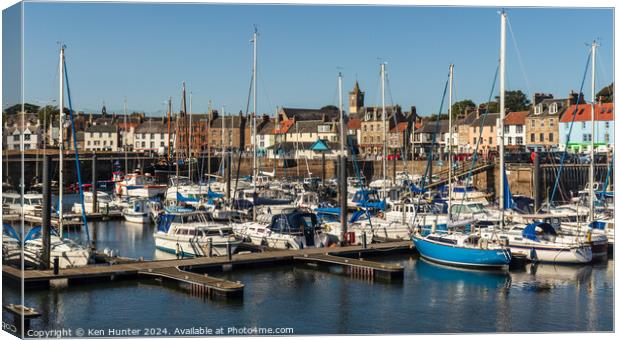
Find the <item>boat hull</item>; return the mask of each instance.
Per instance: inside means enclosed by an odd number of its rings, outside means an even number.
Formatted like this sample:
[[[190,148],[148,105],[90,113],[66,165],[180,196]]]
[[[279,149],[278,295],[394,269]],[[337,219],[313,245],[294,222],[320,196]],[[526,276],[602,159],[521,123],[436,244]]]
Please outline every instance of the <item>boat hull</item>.
[[[173,237],[160,233],[154,234],[156,248],[168,253],[194,257],[197,256],[209,256],[208,243],[208,239],[200,240],[195,240],[191,242],[188,240],[183,240],[179,238]],[[227,256],[227,243],[230,243],[231,253],[234,253],[238,247],[242,242],[238,240],[231,241],[213,241],[212,246],[212,256]]]
[[[515,253],[521,253],[525,255],[527,259],[533,262],[555,263],[574,264],[582,264],[591,262],[593,257],[591,246],[557,248],[553,247],[546,247],[531,245],[521,245],[511,244],[510,247],[511,251]]]
[[[429,241],[414,235],[412,239],[421,256],[429,260],[449,265],[467,267],[492,268],[501,268],[506,267],[510,264],[511,256],[510,251],[505,249],[492,249],[470,248],[446,245],[441,244]]]

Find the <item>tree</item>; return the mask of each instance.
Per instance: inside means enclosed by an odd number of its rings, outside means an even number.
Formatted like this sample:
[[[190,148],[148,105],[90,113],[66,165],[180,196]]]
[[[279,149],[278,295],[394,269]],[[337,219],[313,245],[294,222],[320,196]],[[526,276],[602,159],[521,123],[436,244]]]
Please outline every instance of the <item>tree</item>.
[[[40,123],[43,127],[43,129],[47,130],[53,120],[58,114],[58,108],[55,106],[49,105],[45,105],[47,106],[41,107],[38,111],[38,118],[40,122]]]
[[[613,102],[614,94],[614,83],[612,82],[611,84],[607,86],[602,89],[596,94],[596,98],[600,99],[602,103],[609,103]]]
[[[524,93],[520,89],[515,91],[505,91],[505,106],[506,112],[524,111],[529,109],[530,105],[530,101]],[[492,111],[488,112],[498,112],[499,109]],[[496,97],[496,100],[499,101],[499,97]]]
[[[2,111],[8,115],[11,115],[16,114],[22,111],[22,105],[20,104],[16,104],[14,105],[9,107]],[[39,106],[32,104],[28,103],[24,103],[24,111],[27,112],[36,112],[39,110]]]
[[[339,108],[333,105],[326,105],[321,108],[320,111],[331,112],[335,111],[339,111]]]
[[[474,108],[477,106],[476,105],[473,101],[469,99],[465,99],[452,104],[452,113],[453,119],[457,117],[459,115],[465,112],[466,112],[467,108]]]
[[[486,103],[484,103],[480,104],[480,112],[483,114],[488,106],[488,111],[485,112],[490,113],[495,113],[499,112],[499,103],[494,101]]]

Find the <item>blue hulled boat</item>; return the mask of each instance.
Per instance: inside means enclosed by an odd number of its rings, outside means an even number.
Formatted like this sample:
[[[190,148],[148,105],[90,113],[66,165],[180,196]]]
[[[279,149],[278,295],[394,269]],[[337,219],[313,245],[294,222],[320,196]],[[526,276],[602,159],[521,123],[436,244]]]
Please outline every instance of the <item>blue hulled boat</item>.
[[[444,264],[457,266],[487,268],[507,268],[511,260],[511,254],[509,249],[499,244],[491,243],[477,235],[473,234],[464,234],[456,231],[455,233],[447,234],[432,233],[425,236],[415,232],[412,239],[421,256],[429,260]]]

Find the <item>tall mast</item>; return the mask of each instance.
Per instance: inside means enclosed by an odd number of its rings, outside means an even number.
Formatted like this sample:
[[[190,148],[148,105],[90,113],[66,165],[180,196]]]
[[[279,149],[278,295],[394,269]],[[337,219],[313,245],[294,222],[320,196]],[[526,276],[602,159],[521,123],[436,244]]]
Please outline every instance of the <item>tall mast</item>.
[[[224,172],[225,156],[225,127],[226,129],[225,120],[225,115],[226,117],[225,110],[225,106],[222,106],[221,128],[221,144],[222,150],[221,154],[222,154],[221,158],[221,162],[220,162],[222,170],[222,178],[224,178],[225,170]]]
[[[189,123],[188,144],[188,176],[191,184],[192,174],[191,168],[192,158],[192,136],[193,132],[192,127],[192,93],[190,90],[189,99],[190,102],[189,107]]]
[[[59,234],[62,239],[63,233],[63,189],[64,171],[63,167],[64,139],[64,135],[63,131],[65,123],[64,104],[64,46],[61,44],[60,55],[59,78],[59,197],[58,204],[59,226]]]
[[[448,221],[451,221],[451,214],[452,198],[451,200],[452,192],[452,138],[453,134],[452,127],[452,101],[453,79],[453,73],[454,65],[450,63],[449,72],[449,104],[448,108],[449,122],[448,145],[448,169],[449,167],[448,176]]]
[[[386,178],[387,170],[386,166],[387,166],[386,160],[387,154],[387,128],[386,124],[387,118],[386,118],[385,95],[385,63],[381,63],[381,85],[382,109],[383,133],[383,155],[382,160],[383,182],[383,194],[385,200],[386,190]]]
[[[594,151],[595,119],[595,107],[596,97],[595,91],[596,69],[596,49],[598,45],[594,40],[591,47],[592,49],[592,59],[591,92],[591,141],[590,150],[591,162],[589,171],[590,193],[589,191],[590,201],[590,222],[594,221],[594,201],[595,203],[594,182]]]
[[[128,164],[127,145],[128,147],[127,138],[128,129],[127,124],[127,100],[125,96],[124,101],[124,126],[123,141],[123,145],[125,160],[125,174],[129,173],[128,172]]]
[[[344,117],[343,107],[342,90],[342,75],[339,71],[338,78],[338,85],[339,101],[340,135],[340,150],[341,156],[345,156],[346,155],[345,148],[345,131],[344,124],[345,126]]]
[[[208,105],[208,119],[206,135],[207,133],[207,156],[208,160],[207,173],[208,173],[207,180],[208,186],[210,187],[211,161],[211,144],[210,133],[211,127],[212,113],[213,115],[212,108],[212,104],[211,100],[209,100]]]
[[[256,138],[257,128],[257,65],[257,35],[258,37],[256,26],[255,28],[253,38],[253,87],[252,85],[253,93],[253,107],[254,109],[252,129],[253,160],[253,221],[257,220],[256,219],[256,210],[255,205],[257,193],[256,180],[257,182],[257,159],[256,148],[257,142]]]
[[[166,143],[167,149],[167,158],[168,162],[170,161],[171,145],[170,146],[171,133],[170,128],[171,130],[171,121],[172,105],[171,98],[170,96],[168,102],[168,106],[167,119],[168,117],[167,126],[167,132],[168,134]]]
[[[500,62],[500,84],[499,88],[500,94],[499,114],[500,112],[499,123],[499,137],[500,145],[499,150],[500,180],[499,191],[500,225],[500,231],[504,226],[504,184],[505,179],[504,174],[505,170],[504,157],[504,130],[505,108],[505,62],[506,28],[506,12],[502,11],[501,14]]]

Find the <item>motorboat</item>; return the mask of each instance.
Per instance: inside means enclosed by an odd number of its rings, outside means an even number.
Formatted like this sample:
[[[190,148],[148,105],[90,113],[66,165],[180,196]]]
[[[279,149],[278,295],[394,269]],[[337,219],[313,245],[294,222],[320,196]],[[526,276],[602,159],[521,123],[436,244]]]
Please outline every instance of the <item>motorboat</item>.
[[[210,220],[207,213],[185,208],[178,208],[174,210],[168,209],[166,213],[160,216],[157,232],[154,234],[155,244],[157,249],[180,256],[217,256],[226,255],[229,248],[232,255],[243,241],[240,238],[236,237],[231,227],[225,224],[217,223]]]

